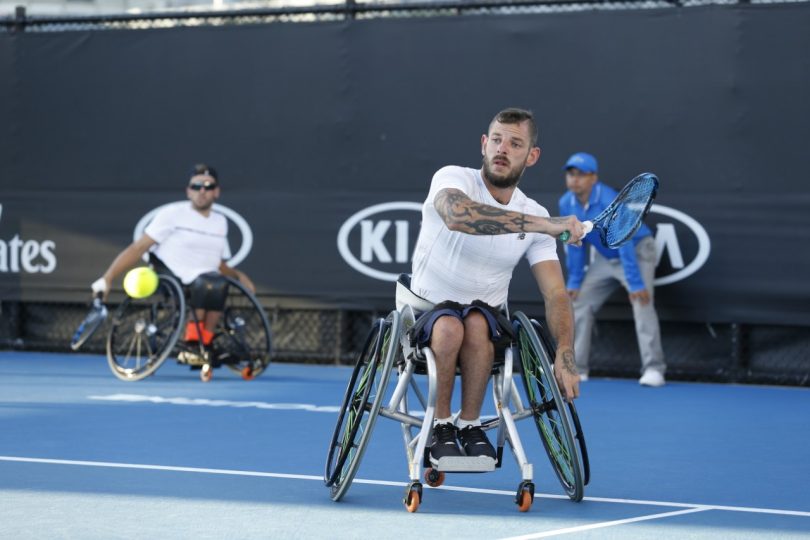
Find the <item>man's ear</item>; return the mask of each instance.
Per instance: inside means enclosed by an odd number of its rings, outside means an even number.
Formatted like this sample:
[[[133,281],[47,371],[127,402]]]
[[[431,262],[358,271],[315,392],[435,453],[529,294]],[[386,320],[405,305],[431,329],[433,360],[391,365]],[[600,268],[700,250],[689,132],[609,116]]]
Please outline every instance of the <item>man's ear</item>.
[[[536,146],[531,149],[527,158],[526,165],[527,167],[532,166],[539,161],[542,150]]]

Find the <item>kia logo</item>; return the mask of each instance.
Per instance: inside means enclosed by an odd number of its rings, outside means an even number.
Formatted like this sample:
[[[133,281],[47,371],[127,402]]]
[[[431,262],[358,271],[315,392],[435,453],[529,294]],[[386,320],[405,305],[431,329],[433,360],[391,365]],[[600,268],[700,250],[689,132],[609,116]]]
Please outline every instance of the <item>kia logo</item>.
[[[350,266],[361,273],[373,278],[385,281],[395,281],[401,272],[409,271],[410,255],[410,219],[383,219],[380,215],[377,220],[369,218],[378,214],[393,213],[403,210],[421,212],[422,203],[401,201],[378,204],[364,209],[351,216],[341,227],[338,234],[337,243],[339,253]],[[349,235],[358,224],[360,225],[360,259],[356,257],[349,247]],[[367,263],[372,263],[375,259],[381,263],[388,264],[395,261],[400,267],[399,272],[387,272],[373,268]]]
[[[213,210],[222,214],[235,225],[240,232],[241,236],[241,244],[240,248],[228,261],[228,265],[232,267],[236,266],[245,259],[251,250],[253,241],[253,236],[252,231],[246,220],[234,210],[216,203],[212,207]],[[136,225],[133,235],[133,240],[138,240],[144,233],[146,227],[160,209],[175,203],[167,203],[152,210],[142,217]],[[229,236],[232,229],[229,225]],[[143,257],[146,261],[147,254]]]
[[[656,286],[671,284],[684,279],[693,274],[705,264],[710,254],[711,248],[710,239],[706,231],[696,220],[684,213],[669,207],[653,204],[649,213],[672,218],[668,220],[656,218],[655,236],[657,259],[659,265],[663,256],[667,253],[672,273],[657,277],[654,282]],[[688,244],[690,239],[696,246],[696,252],[690,262],[686,265],[683,250],[684,244]],[[679,222],[695,235],[693,239],[684,238],[682,233],[678,232],[672,220]]]
[[[409,272],[413,241],[418,233],[419,217],[410,212],[421,212],[422,203],[400,201],[378,204],[360,210],[344,222],[339,231],[337,239],[338,251],[347,264],[362,274],[384,281],[395,281],[401,272]],[[693,274],[705,264],[710,254],[711,244],[708,234],[698,222],[683,212],[661,205],[653,204],[647,221],[654,233],[659,274],[655,281],[656,286],[667,285],[684,279]]]

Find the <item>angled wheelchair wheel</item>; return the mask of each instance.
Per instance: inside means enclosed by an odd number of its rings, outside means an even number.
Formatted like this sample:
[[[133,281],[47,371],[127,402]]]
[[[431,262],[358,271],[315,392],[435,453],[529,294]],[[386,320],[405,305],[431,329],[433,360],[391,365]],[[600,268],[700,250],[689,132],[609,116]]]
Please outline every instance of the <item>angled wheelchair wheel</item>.
[[[243,285],[237,280],[226,277],[229,283],[227,296],[222,316],[214,332],[212,343],[213,358],[212,362],[214,366],[225,365],[248,381],[262,373],[270,363],[271,355],[271,333],[269,321],[263,308],[256,297]]]
[[[590,478],[590,468],[586,442],[576,407],[574,402],[566,402],[573,422],[575,436],[578,443],[582,460],[584,476],[584,485],[588,485]],[[546,350],[550,352],[551,363],[553,364],[553,359],[556,354],[556,348],[546,327],[542,325],[537,321],[532,318],[531,323],[539,338],[541,343]]]
[[[175,278],[160,274],[157,291],[149,297],[142,299],[127,298],[112,315],[110,327],[107,338],[107,356],[109,365],[115,376],[124,381],[137,381],[154,373],[170,354],[178,339],[185,319],[185,302],[182,288]]]
[[[583,459],[584,437],[577,437],[578,421],[575,423],[572,412],[576,410],[564,401],[553,373],[553,364],[556,352],[550,342],[540,338],[534,324],[521,312],[516,312],[514,318],[517,334],[517,342],[523,383],[531,410],[543,444],[556,474],[568,497],[574,501],[582,501],[586,475]]]
[[[359,356],[348,385],[328,451],[324,479],[326,486],[330,488],[330,495],[333,501],[338,501],[345,495],[353,480],[367,445],[384,398],[393,364],[399,350],[399,335],[401,328],[399,312],[394,311],[386,320],[379,319],[372,327]]]

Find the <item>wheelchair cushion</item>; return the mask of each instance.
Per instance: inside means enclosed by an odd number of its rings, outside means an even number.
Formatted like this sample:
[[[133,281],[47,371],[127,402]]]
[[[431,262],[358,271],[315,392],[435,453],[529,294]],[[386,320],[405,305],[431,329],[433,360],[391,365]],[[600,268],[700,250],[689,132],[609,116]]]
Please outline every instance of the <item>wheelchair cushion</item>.
[[[411,282],[411,278],[410,274],[400,274],[396,284],[396,294],[395,298],[397,310],[401,312],[405,306],[410,305],[416,313],[433,310],[434,304],[413,292],[410,288]]]

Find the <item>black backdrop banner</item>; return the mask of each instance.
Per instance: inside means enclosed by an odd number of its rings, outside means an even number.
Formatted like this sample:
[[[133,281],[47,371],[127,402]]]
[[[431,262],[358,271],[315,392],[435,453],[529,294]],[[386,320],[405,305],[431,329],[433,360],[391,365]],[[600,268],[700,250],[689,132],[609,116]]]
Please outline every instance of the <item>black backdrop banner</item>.
[[[88,296],[89,287],[157,206],[183,198],[189,165],[202,160],[219,167],[223,190],[219,201],[229,218],[235,263],[253,277],[261,294],[300,304],[382,308],[393,305],[393,276],[407,270],[419,223],[419,209],[434,171],[445,164],[479,166],[480,138],[493,114],[508,105],[533,109],[540,124],[541,161],[524,175],[521,187],[555,214],[564,183],[561,167],[570,152],[588,151],[600,158],[600,178],[617,188],[642,171],[654,171],[662,182],[650,219],[659,251],[657,302],[665,318],[696,321],[810,325],[810,288],[803,276],[810,267],[810,192],[804,171],[810,143],[810,3],[550,14],[356,20],[336,22],[114,31],[0,34],[0,298],[7,300],[74,300]],[[513,304],[538,304],[541,300],[526,266],[515,273],[511,294]]]

